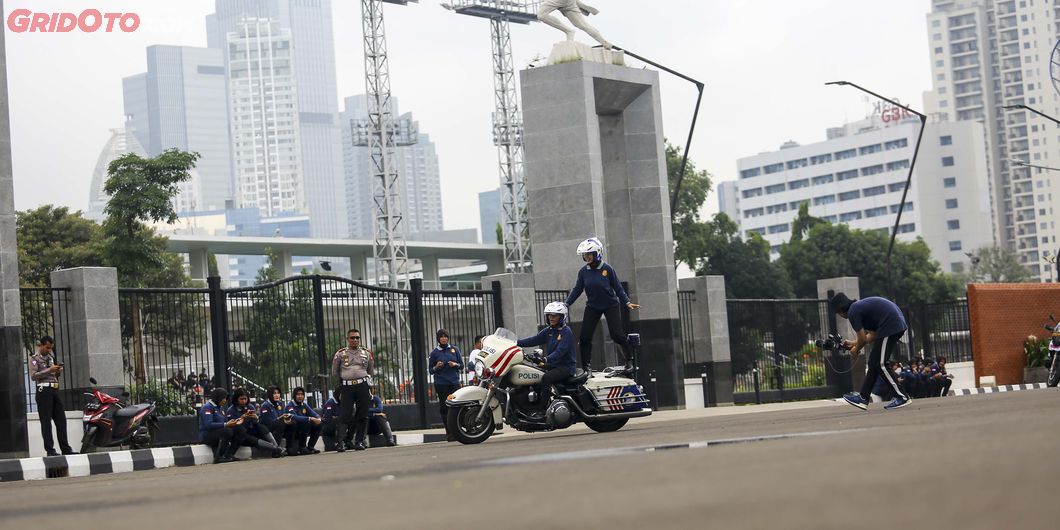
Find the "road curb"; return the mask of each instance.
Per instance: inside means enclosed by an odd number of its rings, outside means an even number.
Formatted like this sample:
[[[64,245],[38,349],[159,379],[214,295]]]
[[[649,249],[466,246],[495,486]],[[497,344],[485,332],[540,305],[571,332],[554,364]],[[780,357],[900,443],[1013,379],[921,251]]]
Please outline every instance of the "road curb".
[[[1026,390],[1041,389],[1048,388],[1046,383],[1030,383],[1032,384],[1012,385],[1006,385],[994,387],[986,387],[968,388],[952,390],[946,396],[960,396],[986,394],[994,393],[1011,392]]]
[[[213,448],[201,444],[197,445],[131,450],[108,451],[98,453],[0,460],[0,483],[30,480],[88,476],[173,467],[188,467],[213,463]],[[445,442],[446,438],[444,434],[423,433],[419,434],[400,434],[396,435],[398,447],[441,442]],[[235,455],[242,459],[254,459],[254,454],[249,447],[241,447]],[[372,436],[373,448],[385,445],[384,438]]]

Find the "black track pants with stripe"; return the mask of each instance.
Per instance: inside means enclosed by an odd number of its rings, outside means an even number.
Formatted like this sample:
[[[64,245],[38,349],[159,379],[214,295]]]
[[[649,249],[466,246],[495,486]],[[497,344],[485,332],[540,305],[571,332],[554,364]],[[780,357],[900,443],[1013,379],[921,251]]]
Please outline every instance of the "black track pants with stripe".
[[[860,393],[865,400],[870,400],[871,393],[877,379],[882,377],[892,388],[896,396],[900,396],[909,400],[909,396],[904,393],[898,384],[893,373],[887,369],[887,364],[894,353],[898,351],[899,340],[905,332],[897,334],[877,339],[872,345],[871,352],[867,361],[867,372]]]

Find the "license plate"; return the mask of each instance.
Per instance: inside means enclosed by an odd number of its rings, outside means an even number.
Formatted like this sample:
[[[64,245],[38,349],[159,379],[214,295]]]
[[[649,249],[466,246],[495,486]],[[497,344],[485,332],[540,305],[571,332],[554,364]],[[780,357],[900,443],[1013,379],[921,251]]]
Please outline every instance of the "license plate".
[[[90,404],[87,404],[85,408],[87,410],[97,410],[100,408],[100,404],[94,403]]]

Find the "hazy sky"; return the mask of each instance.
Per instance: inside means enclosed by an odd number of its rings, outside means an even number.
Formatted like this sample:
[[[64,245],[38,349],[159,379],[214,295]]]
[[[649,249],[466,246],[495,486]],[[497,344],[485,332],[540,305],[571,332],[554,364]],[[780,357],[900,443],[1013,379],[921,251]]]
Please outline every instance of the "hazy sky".
[[[824,87],[826,80],[846,79],[921,107],[921,93],[931,87],[925,17],[930,8],[929,0],[594,0],[602,14],[589,18],[612,42],[706,82],[706,92],[691,155],[700,168],[711,170],[717,181],[734,179],[736,158],[776,149],[787,139],[807,143],[823,140],[825,128],[863,117],[871,107],[853,88]],[[16,208],[22,210],[50,203],[86,210],[91,173],[111,129],[123,125],[121,78],[146,71],[145,47],[156,44],[206,46],[204,17],[213,11],[214,0],[5,0],[5,17],[17,7],[46,12],[92,9],[138,13],[143,23],[135,33],[6,33]],[[488,21],[446,12],[437,0],[424,0],[406,7],[387,5],[385,9],[393,93],[436,142],[441,166],[444,219],[446,229],[478,227],[477,192],[498,186],[497,155],[491,141],[492,77]],[[333,0],[339,98],[365,92],[359,0]],[[662,74],[665,136],[683,145],[695,100],[695,90],[690,83]],[[536,54],[546,55],[562,34],[536,22],[533,26],[512,26],[515,65],[522,70]],[[716,196],[712,193],[705,208],[716,212]]]

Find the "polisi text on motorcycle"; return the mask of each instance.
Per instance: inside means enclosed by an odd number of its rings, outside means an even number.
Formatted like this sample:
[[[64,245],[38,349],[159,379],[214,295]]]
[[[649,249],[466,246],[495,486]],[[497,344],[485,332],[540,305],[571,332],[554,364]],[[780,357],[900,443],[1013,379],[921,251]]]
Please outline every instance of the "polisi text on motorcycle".
[[[34,32],[49,33],[67,33],[76,30],[86,33],[92,33],[102,30],[108,33],[114,32],[116,28],[126,33],[136,31],[140,25],[141,21],[138,14],[130,12],[125,13],[115,12],[103,13],[95,9],[86,9],[79,13],[65,12],[48,13],[44,12],[34,12],[28,9],[22,8],[12,10],[7,19],[7,28],[14,33]]]

